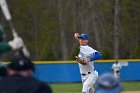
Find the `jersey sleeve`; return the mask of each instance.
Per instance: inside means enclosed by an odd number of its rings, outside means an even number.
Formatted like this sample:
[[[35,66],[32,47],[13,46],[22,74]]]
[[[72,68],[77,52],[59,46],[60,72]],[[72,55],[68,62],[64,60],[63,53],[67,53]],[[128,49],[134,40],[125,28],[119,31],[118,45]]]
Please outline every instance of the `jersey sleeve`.
[[[97,51],[90,57],[90,61],[98,60],[98,59],[102,58],[102,54]]]
[[[7,52],[9,52],[11,49],[12,51],[12,49],[8,43],[7,42],[4,42],[0,43],[0,54]]]

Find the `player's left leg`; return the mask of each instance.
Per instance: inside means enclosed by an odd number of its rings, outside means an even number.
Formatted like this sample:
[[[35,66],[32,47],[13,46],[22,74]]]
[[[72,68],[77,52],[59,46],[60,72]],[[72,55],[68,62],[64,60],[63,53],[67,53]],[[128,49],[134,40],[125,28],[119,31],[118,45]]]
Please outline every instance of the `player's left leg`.
[[[86,92],[86,93],[93,93],[94,92],[93,84],[95,84],[96,81],[97,80],[98,76],[94,73],[89,74],[88,77],[85,82],[83,83],[83,89],[82,89],[82,92]],[[91,91],[91,92],[88,91]],[[90,90],[91,89],[91,90]]]

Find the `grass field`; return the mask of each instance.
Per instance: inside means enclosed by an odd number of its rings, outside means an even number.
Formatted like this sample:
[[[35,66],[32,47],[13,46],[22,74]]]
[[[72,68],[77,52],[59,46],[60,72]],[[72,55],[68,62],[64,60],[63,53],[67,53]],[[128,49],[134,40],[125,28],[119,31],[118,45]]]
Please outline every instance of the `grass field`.
[[[53,93],[81,93],[82,84],[80,83],[58,83],[56,84],[50,84],[53,90]],[[122,84],[126,91],[140,91],[140,82],[122,82]]]

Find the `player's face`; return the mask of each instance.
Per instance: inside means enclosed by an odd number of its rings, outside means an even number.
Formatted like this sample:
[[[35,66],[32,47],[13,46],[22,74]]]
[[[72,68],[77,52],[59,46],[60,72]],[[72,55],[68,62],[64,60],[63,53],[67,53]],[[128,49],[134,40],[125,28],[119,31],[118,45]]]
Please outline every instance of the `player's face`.
[[[80,46],[81,45],[87,45],[88,44],[88,40],[83,39],[79,39]]]

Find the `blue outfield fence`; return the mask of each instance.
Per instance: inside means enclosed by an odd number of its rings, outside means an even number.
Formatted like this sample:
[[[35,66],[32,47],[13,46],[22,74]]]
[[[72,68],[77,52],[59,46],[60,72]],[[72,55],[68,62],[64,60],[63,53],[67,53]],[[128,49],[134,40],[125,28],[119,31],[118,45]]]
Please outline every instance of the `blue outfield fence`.
[[[40,80],[47,82],[57,83],[60,82],[81,82],[81,80],[78,64],[76,63],[71,62],[65,63],[63,63],[59,62],[61,63],[55,62],[51,63],[43,62],[37,62],[35,66],[36,66],[36,70],[34,74],[34,76]],[[121,73],[121,80],[124,81],[140,81],[140,72],[139,74],[140,68],[140,61],[135,61],[137,62],[128,61],[130,62],[120,62],[122,66]],[[95,62],[94,65],[95,65],[95,69],[99,72],[99,76],[100,75],[107,72],[112,72],[112,69],[111,69],[113,62]]]

